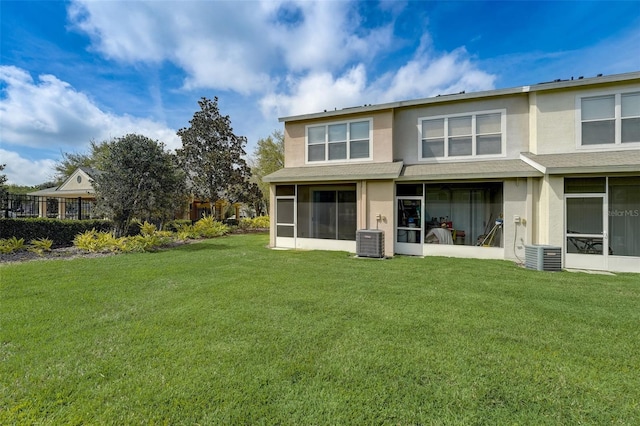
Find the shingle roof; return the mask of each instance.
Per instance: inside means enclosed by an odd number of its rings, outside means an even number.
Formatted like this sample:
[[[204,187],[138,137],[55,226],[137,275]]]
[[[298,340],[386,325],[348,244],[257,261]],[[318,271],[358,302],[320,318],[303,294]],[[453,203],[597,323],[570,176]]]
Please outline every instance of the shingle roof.
[[[395,179],[399,177],[403,166],[403,162],[388,162],[384,163],[364,163],[340,165],[328,165],[284,168],[264,177],[263,182],[297,182],[363,180],[386,179]]]
[[[549,154],[537,155],[530,153],[525,153],[521,154],[521,159],[542,172],[548,174],[583,173],[606,172],[636,172],[640,171],[640,150],[620,150],[622,151],[592,152],[586,152],[562,154]]]
[[[542,176],[542,173],[523,161],[519,160],[493,160],[491,161],[457,162],[449,163],[437,163],[410,165],[406,166],[399,180],[413,180],[417,179],[424,180],[455,179],[499,178],[528,177]]]

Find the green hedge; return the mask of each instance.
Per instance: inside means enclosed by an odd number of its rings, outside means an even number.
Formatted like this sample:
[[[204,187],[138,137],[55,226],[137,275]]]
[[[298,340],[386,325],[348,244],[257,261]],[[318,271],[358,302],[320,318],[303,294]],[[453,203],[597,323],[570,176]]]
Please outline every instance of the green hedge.
[[[31,219],[0,219],[0,238],[6,238],[15,237],[19,239],[22,238],[26,241],[42,238],[52,239],[54,247],[60,247],[71,246],[76,235],[83,233],[92,229],[96,229],[96,231],[111,231],[113,225],[111,221],[105,220],[64,220],[54,219],[35,218]]]

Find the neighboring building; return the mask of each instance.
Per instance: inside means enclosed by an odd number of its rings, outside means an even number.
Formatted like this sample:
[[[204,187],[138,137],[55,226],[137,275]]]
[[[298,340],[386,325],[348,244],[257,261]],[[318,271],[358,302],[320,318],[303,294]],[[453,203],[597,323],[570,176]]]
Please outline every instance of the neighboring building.
[[[367,106],[284,118],[285,142],[285,168],[263,178],[271,184],[271,247],[356,251],[356,229],[379,229],[385,231],[385,254],[429,255],[524,260],[525,245],[544,244],[562,247],[563,267],[640,272],[640,71],[626,74],[544,83],[529,86]]]
[[[39,217],[51,217],[63,219],[87,219],[92,218],[95,204],[95,191],[92,185],[93,179],[100,171],[87,167],[79,167],[59,186],[36,191],[28,194],[29,196],[39,197]]]

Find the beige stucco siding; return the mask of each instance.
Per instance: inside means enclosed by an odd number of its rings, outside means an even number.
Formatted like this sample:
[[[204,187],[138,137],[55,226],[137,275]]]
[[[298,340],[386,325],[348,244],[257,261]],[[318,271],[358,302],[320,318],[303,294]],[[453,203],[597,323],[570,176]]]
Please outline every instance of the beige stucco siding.
[[[536,232],[534,236],[534,243],[541,244],[546,244],[558,246],[563,246],[564,224],[564,178],[562,177],[547,175],[539,181],[534,213],[537,218],[536,223]]]
[[[420,118],[473,113],[485,111],[506,110],[507,121],[506,126],[507,141],[506,139],[506,158],[518,158],[520,152],[528,151],[528,142],[529,120],[528,113],[529,107],[527,94],[521,94],[474,101],[433,104],[408,108],[397,109],[395,114],[394,135],[394,158],[403,160],[405,164],[415,164],[420,162],[418,158],[419,148],[419,135],[418,122]]]
[[[505,259],[524,259],[524,244],[531,244],[528,228],[532,213],[530,209],[530,204],[532,195],[526,178],[518,178],[504,181],[503,188],[504,204],[503,219],[504,217],[503,234],[503,243]],[[520,217],[520,223],[515,223],[514,216]]]
[[[531,123],[536,126],[531,132],[532,139],[530,148],[530,152],[540,155],[578,152],[594,148],[581,148],[577,139],[577,131],[580,120],[577,101],[580,97],[611,94],[623,91],[640,91],[640,83],[632,84],[624,83],[622,84],[596,86],[588,89],[549,91],[538,92],[534,102],[531,106]]]
[[[317,125],[361,119],[372,119],[373,123],[372,142],[373,142],[372,157],[372,162],[389,162],[393,161],[392,141],[393,137],[393,127],[392,129],[393,116],[391,110],[387,110],[363,114],[343,115],[338,118],[328,119],[322,119],[299,121],[291,121],[285,123],[285,167],[291,167],[312,166],[315,164],[305,164],[306,154],[306,127],[310,125]],[[331,162],[321,164],[344,164],[349,162]]]
[[[384,231],[385,237],[385,246],[384,248],[386,256],[392,256],[394,252],[394,181],[368,181],[366,184],[366,195],[365,200],[366,202],[364,206],[358,206],[360,210],[364,207],[366,223],[364,229],[379,229]],[[379,214],[382,220],[378,221],[376,217]]]

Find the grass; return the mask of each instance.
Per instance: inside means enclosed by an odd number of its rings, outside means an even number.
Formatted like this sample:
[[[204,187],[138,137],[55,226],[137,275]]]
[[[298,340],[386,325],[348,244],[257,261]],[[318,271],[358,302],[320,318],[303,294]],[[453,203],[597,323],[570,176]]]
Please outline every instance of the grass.
[[[157,253],[140,253],[89,259],[32,262],[0,266],[0,424],[9,424],[455,424],[640,424],[640,276],[627,273],[614,276],[529,271],[503,261],[397,257],[391,260],[356,259],[344,253],[266,250],[266,235],[238,235],[200,242]]]

